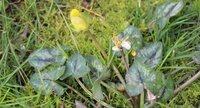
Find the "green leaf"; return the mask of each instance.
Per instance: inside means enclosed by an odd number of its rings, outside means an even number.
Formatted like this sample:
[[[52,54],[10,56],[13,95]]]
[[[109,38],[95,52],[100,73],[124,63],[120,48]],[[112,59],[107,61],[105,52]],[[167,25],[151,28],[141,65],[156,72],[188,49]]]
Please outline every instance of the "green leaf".
[[[130,97],[131,96],[135,96],[140,94],[144,91],[143,84],[141,83],[137,83],[133,81],[134,82],[131,82],[133,78],[130,77],[130,75],[126,75],[126,79],[127,83],[126,86],[126,90]]]
[[[157,7],[156,11],[155,9],[154,17],[152,21],[150,23],[153,27],[154,29],[155,24],[158,24],[158,27],[161,29],[163,29],[168,22],[170,18],[171,17],[177,15],[182,9],[184,5],[183,1],[179,1],[181,2],[168,2],[161,5]]]
[[[163,29],[169,21],[169,18],[167,17],[162,17],[158,19],[158,27],[161,29]]]
[[[52,48],[42,48],[44,49],[39,49],[32,53],[29,57],[29,61],[30,65],[37,69],[37,70],[41,70],[45,68],[46,67],[51,64],[56,65],[63,65],[65,63],[66,59],[66,57],[62,54],[61,54],[59,50]],[[69,50],[69,47],[63,47],[63,50]]]
[[[195,63],[200,64],[200,51],[196,51],[195,50],[194,55],[192,58],[195,62]]]
[[[58,68],[52,67],[48,68],[43,71],[44,72],[38,73],[34,73],[31,77],[30,81],[36,92],[39,92],[41,89],[41,93],[45,95],[46,94],[52,93],[51,94],[55,93],[60,96],[61,95],[64,93],[64,88],[60,85],[55,82],[58,79],[64,74],[65,68],[64,66],[61,67],[56,67]]]
[[[147,89],[151,91],[154,95],[158,95],[163,86],[163,81],[164,77],[162,73],[160,72],[152,71],[152,69],[146,66],[146,65],[139,61],[135,61],[130,68],[128,73],[126,74],[125,78],[127,83],[126,86],[127,91],[130,96],[134,96],[138,95],[144,91],[144,89]]]
[[[150,74],[150,70],[148,69],[144,66],[138,62],[134,62],[136,63],[133,63],[131,67],[129,68],[129,72],[126,74],[125,79],[127,83],[126,86],[127,91],[130,96],[134,96],[138,95],[144,91],[144,86],[145,80],[146,80],[144,75],[148,75]]]
[[[145,82],[145,85],[146,89],[150,90],[154,95],[159,95],[161,89],[163,88],[164,84],[164,74],[161,72],[154,71],[150,73],[150,74],[147,78]]]
[[[66,64],[66,70],[64,74],[60,79],[62,80],[72,75],[72,77],[77,79],[86,75],[90,70],[88,66],[86,65],[86,61],[84,57],[82,55],[78,54],[73,54],[75,55],[72,55],[69,59]]]
[[[104,98],[102,90],[100,83],[100,81],[95,81],[92,88],[93,95],[98,99],[101,100],[105,99]]]
[[[96,57],[91,55],[86,55],[88,56],[85,56],[86,61],[90,69],[90,72],[88,76],[84,76],[82,79],[85,84],[90,88],[92,88],[92,91],[95,97],[101,100],[105,99],[104,98],[103,93],[101,89],[100,81],[104,80],[110,77],[110,73],[107,69],[105,65],[103,65],[101,61]]]
[[[166,81],[165,79],[165,85],[162,90],[161,94],[160,99],[162,102],[166,102],[173,96],[174,88],[174,82],[172,78],[170,77],[168,77]]]
[[[181,2],[168,2],[163,4],[159,6],[158,7],[155,12],[155,16],[156,18],[167,17],[171,17],[177,15],[182,9],[184,5],[183,1],[179,1]]]
[[[90,69],[91,73],[90,73],[92,77],[92,79],[104,80],[110,77],[110,71],[109,73],[105,65],[103,65],[101,61],[96,57],[91,55],[86,55],[88,56],[85,56],[86,61]]]
[[[126,86],[127,91],[130,96],[134,96],[138,95],[144,91],[145,80],[146,82],[147,78],[146,80],[145,78],[150,75],[150,70],[145,67],[145,66],[138,62],[135,62],[130,68],[128,73],[126,74],[125,78],[127,83]]]
[[[128,39],[131,43],[131,49],[136,51],[137,50],[141,47],[142,47],[142,35],[139,29],[133,26],[129,26],[129,27],[125,29],[122,33],[118,35],[119,39],[124,39],[128,38]]]
[[[139,61],[143,63],[147,66],[152,69],[156,67],[161,63],[162,57],[162,43],[160,42],[154,42],[154,43],[147,45],[139,50],[135,58],[135,60]]]
[[[42,73],[44,73],[43,76],[44,78],[52,80],[57,80],[63,75],[65,70],[65,66],[62,66],[58,67],[49,67],[43,70]]]

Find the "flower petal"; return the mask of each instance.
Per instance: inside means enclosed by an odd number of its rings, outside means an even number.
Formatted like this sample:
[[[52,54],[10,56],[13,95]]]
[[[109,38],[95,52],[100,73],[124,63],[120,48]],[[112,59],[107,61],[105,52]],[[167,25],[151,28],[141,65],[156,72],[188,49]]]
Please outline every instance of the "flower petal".
[[[121,46],[126,49],[129,50],[131,47],[131,43],[128,41],[122,41]]]
[[[117,46],[115,46],[111,48],[113,49],[111,50],[116,51],[121,51],[121,49]]]

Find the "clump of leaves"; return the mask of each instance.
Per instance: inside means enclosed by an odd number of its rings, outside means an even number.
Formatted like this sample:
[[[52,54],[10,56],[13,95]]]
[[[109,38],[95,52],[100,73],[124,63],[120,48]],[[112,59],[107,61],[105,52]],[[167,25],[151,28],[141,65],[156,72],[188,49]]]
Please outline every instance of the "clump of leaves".
[[[39,49],[32,53],[29,58],[29,62],[35,69],[35,73],[31,76],[31,80],[30,81],[32,85],[37,92],[41,91],[43,95],[44,94],[49,94],[49,93],[53,94],[62,95],[64,92],[64,88],[55,81],[60,80],[64,80],[70,77],[77,79],[82,78],[85,83],[90,85],[93,92],[93,94],[96,98],[101,100],[104,99],[103,92],[102,93],[100,82],[103,80],[107,79],[110,75],[110,74],[105,65],[102,64],[100,60],[96,57],[91,55],[83,56],[80,54],[74,54],[70,56],[68,60],[67,59],[61,52],[55,48],[42,48],[44,49]],[[62,50],[64,51],[68,51],[71,49],[68,47],[62,47],[61,51]]]
[[[157,98],[162,98],[163,100],[165,99],[161,97],[164,95],[170,95],[169,97],[173,95],[173,92],[172,93],[167,91],[168,89],[173,91],[173,87],[165,85],[173,85],[173,81],[169,82],[166,80],[165,81],[164,74],[161,72],[155,70],[157,69],[155,69],[160,63],[162,59],[162,43],[158,42],[155,42],[151,44],[145,46],[140,49],[139,50],[136,57],[135,58],[133,63],[129,69],[129,71],[126,75],[126,83],[127,81],[126,87],[127,91],[130,96],[135,96],[140,94],[144,92],[145,89],[148,90],[154,94]],[[168,97],[166,100],[169,99]],[[168,92],[167,94],[165,93]]]
[[[35,68],[35,73],[31,77],[30,81],[34,88],[37,92],[41,91],[42,95],[43,94],[55,93],[60,96],[64,93],[64,88],[56,82],[59,80],[65,80],[70,77],[77,79],[75,80],[82,78],[82,80],[92,91],[95,98],[99,100],[103,100],[104,98],[103,92],[100,84],[102,80],[105,80],[110,77],[109,67],[105,66],[98,58],[92,55],[88,55],[84,56],[77,53],[70,56],[69,59],[65,56],[58,50],[54,48],[45,48],[37,50],[30,55],[29,63]],[[160,64],[162,60],[163,46],[161,42],[154,42],[150,44],[143,45],[142,35],[139,29],[133,26],[130,26],[121,33],[113,39],[115,46],[113,47],[114,51],[120,52],[119,54],[122,56],[129,55],[129,50],[134,53],[132,54],[134,58],[131,62],[132,64],[129,69],[129,63],[124,63],[127,71],[125,78],[126,82],[126,90],[129,96],[136,96],[143,93],[147,91],[147,97],[153,97],[153,101],[155,99],[165,102],[171,98],[174,92],[174,82],[169,76],[167,77],[161,72],[157,68]],[[179,2],[168,2],[158,6],[154,13],[154,16],[150,24],[152,30],[156,25],[161,31],[169,21],[170,18],[178,14],[182,9],[184,4],[182,0]],[[193,59],[196,63],[200,64],[200,45],[198,45],[197,50],[194,55]],[[123,61],[127,62],[129,56],[124,57]],[[61,49],[69,51],[70,48],[64,47]]]
[[[167,79],[165,78],[163,73],[158,71],[156,71],[156,67],[161,63],[162,59],[162,43],[160,42],[155,42],[146,46],[142,47],[142,37],[140,31],[135,27],[129,27],[123,31],[119,36],[119,38],[123,38],[125,37],[130,38],[131,46],[133,50],[137,51],[137,55],[134,59],[134,61],[126,75],[126,80],[127,84],[126,85],[126,89],[127,91],[130,96],[135,96],[140,94],[144,92],[144,90],[150,91],[154,95],[158,98],[163,101],[167,101],[173,94],[174,87],[173,85],[173,81],[172,79],[168,77]],[[154,16],[150,24],[154,29],[156,23],[160,30],[164,28],[168,22],[170,18],[171,17],[177,15],[182,9],[184,4],[183,1],[179,1],[181,2],[168,2],[158,6],[154,13]]]

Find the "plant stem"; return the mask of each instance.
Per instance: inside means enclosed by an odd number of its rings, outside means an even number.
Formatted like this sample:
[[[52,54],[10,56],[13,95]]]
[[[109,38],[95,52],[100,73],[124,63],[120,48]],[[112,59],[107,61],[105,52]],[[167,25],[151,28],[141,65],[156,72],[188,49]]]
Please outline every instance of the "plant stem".
[[[144,108],[144,92],[140,94],[140,108]]]
[[[174,94],[176,94],[180,91],[185,88],[194,81],[200,77],[200,71],[196,74],[190,79],[180,86],[174,91]]]
[[[96,105],[90,101],[88,99],[75,89],[69,85],[59,81],[55,81],[62,85],[67,87],[67,88],[71,90],[77,94],[82,98],[88,102],[94,107],[96,107]]]
[[[186,73],[183,77],[177,80],[176,83],[178,85],[188,78],[188,76],[189,78],[191,74],[190,73]]]
[[[105,18],[101,15],[92,11],[93,10],[90,10],[84,7],[80,7],[83,9],[89,12],[90,13],[95,15],[101,18],[102,19],[103,19]]]
[[[129,70],[129,65],[130,67],[129,63],[129,59],[128,55],[125,55],[125,59]]]
[[[92,96],[92,94],[85,86],[79,79],[76,79],[76,80],[83,90],[90,96]]]
[[[105,83],[106,82],[101,81],[101,85],[102,85],[113,92],[117,94],[126,99],[128,98],[125,96],[120,92],[116,90],[112,87]],[[132,102],[133,106],[137,106],[135,100],[132,98],[134,97],[128,96],[130,98],[127,100],[131,100],[128,102]]]
[[[90,31],[85,32],[88,34],[88,35],[92,40],[95,44],[96,46],[100,51],[105,59],[108,59],[108,57],[106,53],[102,47],[96,39],[92,34]]]
[[[122,52],[122,61],[124,62],[126,70],[126,73],[128,73],[129,67],[128,63],[125,57],[124,51],[122,50],[121,54]]]
[[[112,87],[110,86],[106,83],[102,81],[101,80],[101,85],[102,85],[113,92],[121,96],[121,97],[126,98],[125,96],[118,91]]]
[[[77,51],[80,52],[78,45],[78,43],[69,25],[66,19],[66,17],[63,13],[61,9],[59,7],[57,3],[56,5],[60,13],[63,18],[64,22],[68,29],[70,33],[71,38],[75,46]]]
[[[85,86],[79,79],[76,79],[76,80],[81,87],[89,96],[93,98],[102,105],[108,108],[114,108],[114,107],[110,105],[105,102],[100,100],[93,96],[93,95]]]
[[[112,67],[114,70],[119,79],[123,85],[125,88],[126,86],[126,85],[125,81],[119,71],[115,66],[116,65],[112,65]]]
[[[115,51],[112,55],[111,59],[108,61],[107,68],[109,68],[114,58],[115,54]]]
[[[91,39],[92,39],[96,46],[100,51],[105,59],[106,59],[107,61],[108,57],[106,53],[102,47],[96,39],[91,33],[92,32],[88,31],[86,32]],[[112,64],[113,65],[111,65],[113,69],[120,81],[124,86],[125,88],[125,81],[119,71],[116,67],[116,66]]]

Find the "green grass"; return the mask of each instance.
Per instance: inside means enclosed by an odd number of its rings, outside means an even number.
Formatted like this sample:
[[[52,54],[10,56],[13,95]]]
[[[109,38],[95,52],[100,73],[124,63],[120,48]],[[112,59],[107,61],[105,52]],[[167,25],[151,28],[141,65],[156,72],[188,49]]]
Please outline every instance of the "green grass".
[[[80,4],[75,0],[64,0],[66,1],[58,0],[40,0],[42,1],[34,0],[25,0],[18,3],[13,3],[6,0],[2,0],[0,6],[1,10],[0,15],[0,42],[1,40],[0,49],[0,107],[18,107],[20,108],[43,107],[47,108],[52,107],[59,107],[63,103],[65,104],[66,108],[75,106],[74,100],[80,100],[89,107],[92,107],[89,102],[94,103],[96,102],[85,93],[79,91],[83,91],[75,81],[68,81],[66,83],[74,88],[82,94],[87,100],[84,99],[73,91],[69,89],[66,89],[65,95],[61,97],[51,96],[45,96],[35,93],[29,82],[30,75],[32,75],[34,70],[27,62],[28,57],[31,52],[39,48],[46,47],[56,47],[58,43],[62,45],[67,45],[71,46],[73,50],[72,52],[79,52],[82,54],[92,54],[98,56],[104,63],[108,63],[103,58],[100,52],[88,37],[83,33],[77,33],[73,31],[73,27],[70,23],[69,14],[70,10],[74,8],[80,8]],[[186,66],[185,64],[192,61],[192,52],[194,52],[194,48],[200,41],[200,0],[184,0],[185,5],[182,11],[176,16],[170,19],[169,24],[161,31],[150,32],[144,31],[143,34],[144,42],[149,43],[155,41],[162,41],[164,48],[164,55],[162,63],[159,68],[162,71],[166,74],[170,74],[174,70],[178,68],[182,70],[172,76],[175,81],[176,81],[186,74],[194,75],[197,70],[196,69],[199,65],[194,64]],[[147,26],[147,23],[151,20],[153,11],[157,5],[168,0],[154,0],[142,1],[142,7],[138,8],[137,0],[93,0],[92,11],[102,16],[102,17],[90,14],[86,11],[83,11],[90,21],[90,26],[89,28],[91,32],[101,44],[111,59],[111,38],[113,34],[117,35],[129,25],[133,25],[140,28],[142,25]],[[179,107],[196,107],[200,105],[200,80],[197,80],[191,85],[172,98],[169,102],[164,104],[158,103],[158,107],[170,107],[174,108]],[[107,97],[105,101],[109,104],[119,108],[132,106],[126,97],[119,95],[122,93],[115,93],[104,88]],[[30,31],[27,38],[23,39],[21,35],[26,27],[28,27]],[[125,69],[121,65],[117,66],[122,73],[120,74],[125,75]],[[115,74],[112,75],[111,81],[119,82]],[[121,60],[115,58],[113,63],[117,64]]]

